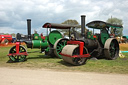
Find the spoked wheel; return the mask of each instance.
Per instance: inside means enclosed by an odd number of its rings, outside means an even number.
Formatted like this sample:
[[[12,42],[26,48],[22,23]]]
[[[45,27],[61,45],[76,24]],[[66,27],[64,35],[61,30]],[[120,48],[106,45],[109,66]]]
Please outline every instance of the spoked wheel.
[[[69,40],[65,38],[60,38],[62,39],[59,39],[55,42],[54,47],[54,53],[58,58],[62,58],[62,56],[58,53],[61,53],[62,50],[65,45],[67,45],[67,41],[69,41]]]
[[[117,59],[115,58],[119,57],[119,45],[117,40],[113,38],[110,38],[106,40],[104,48],[105,48],[104,53],[106,58],[110,60]]]
[[[80,54],[79,51],[80,53],[78,45],[67,45],[63,48],[62,53],[62,54],[71,55],[69,56],[78,55]],[[77,66],[82,65],[86,63],[87,58],[76,58],[64,56],[62,56],[63,60],[69,63]],[[86,54],[88,53],[87,49],[84,47],[83,53]]]
[[[26,55],[12,55],[8,57],[14,62],[21,62],[26,60]],[[20,45],[19,49],[19,53],[26,52],[27,52],[24,46]],[[9,54],[14,53],[16,53],[16,46],[14,46],[10,49]]]

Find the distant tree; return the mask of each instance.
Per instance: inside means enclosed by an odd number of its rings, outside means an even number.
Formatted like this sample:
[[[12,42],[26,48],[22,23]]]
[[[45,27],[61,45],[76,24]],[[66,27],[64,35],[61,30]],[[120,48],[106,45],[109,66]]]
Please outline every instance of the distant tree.
[[[9,35],[9,33],[4,33],[4,35]]]
[[[119,25],[123,25],[123,24],[122,20],[117,18],[111,18],[113,17],[109,18],[108,18],[107,22],[113,24]],[[123,28],[118,29],[118,27],[115,32],[115,35],[118,36],[123,36],[123,32],[122,34],[123,31]],[[114,29],[112,27],[111,29],[111,33],[114,33]]]
[[[74,29],[74,28],[71,29],[71,33],[76,32],[80,35],[81,31],[80,27],[81,29],[81,26],[78,22],[77,20],[73,20],[69,19],[71,20],[67,20],[63,22],[62,23],[62,24],[75,25],[79,26],[78,27]],[[61,33],[62,32],[64,35],[64,36],[69,35],[69,30],[65,29],[59,29]],[[87,30],[86,27],[85,30]]]
[[[61,23],[61,24],[74,25],[78,25],[79,26],[79,24],[76,20],[70,20],[72,19],[68,20],[67,20]],[[62,32],[64,35],[65,36],[69,35],[69,30],[65,29],[59,29],[61,33]],[[74,27],[73,29],[72,27],[71,32],[75,31]],[[81,27],[77,27],[79,28],[75,28],[78,29]]]
[[[78,25],[80,24],[76,21],[78,20],[67,20],[63,22],[61,23],[63,24],[74,25]]]
[[[14,33],[10,34],[14,37],[16,37],[16,34]]]

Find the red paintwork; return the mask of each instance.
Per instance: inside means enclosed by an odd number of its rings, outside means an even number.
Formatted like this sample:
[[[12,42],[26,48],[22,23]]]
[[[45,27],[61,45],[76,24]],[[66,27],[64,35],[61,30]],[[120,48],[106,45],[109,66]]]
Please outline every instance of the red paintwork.
[[[41,34],[41,39],[45,40],[45,36],[43,36],[42,32]]]
[[[90,56],[89,52],[88,54],[78,55],[74,55],[72,56],[60,53],[60,55],[69,57],[78,58],[90,57]]]
[[[84,42],[78,41],[67,41],[67,44],[74,44],[72,45],[77,44],[79,45],[80,55],[74,55],[72,56],[60,53],[61,55],[69,57],[78,58],[90,57],[91,56],[88,52],[88,54],[83,54]]]
[[[6,38],[2,38],[1,41],[2,42],[4,42]]]
[[[6,56],[13,56],[11,55],[15,56],[22,55],[26,55],[27,56],[28,55],[27,52],[25,52],[19,53],[19,48],[21,44],[20,42],[16,42],[16,53],[11,53]]]
[[[97,36],[95,35],[93,35],[93,38],[97,39]]]
[[[12,36],[10,35],[0,35],[0,42],[1,42],[5,39],[7,39],[10,43],[12,40]]]
[[[6,55],[9,56],[15,56],[22,55],[26,55],[27,56],[28,55],[27,52],[24,52],[20,53],[13,53]]]
[[[67,41],[67,44],[78,44],[80,48],[80,55],[83,55],[83,52],[84,42],[78,41]]]
[[[109,34],[111,37],[115,37],[115,34]]]
[[[16,42],[16,53],[19,53],[19,50],[20,42]]]

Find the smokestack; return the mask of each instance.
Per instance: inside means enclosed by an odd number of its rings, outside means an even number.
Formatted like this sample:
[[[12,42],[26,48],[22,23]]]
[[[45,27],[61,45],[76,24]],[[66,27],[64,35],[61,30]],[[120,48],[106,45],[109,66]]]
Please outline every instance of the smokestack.
[[[85,37],[85,18],[86,16],[85,15],[81,15],[81,33],[82,37]]]
[[[27,19],[27,25],[28,35],[28,39],[31,40],[31,19]]]

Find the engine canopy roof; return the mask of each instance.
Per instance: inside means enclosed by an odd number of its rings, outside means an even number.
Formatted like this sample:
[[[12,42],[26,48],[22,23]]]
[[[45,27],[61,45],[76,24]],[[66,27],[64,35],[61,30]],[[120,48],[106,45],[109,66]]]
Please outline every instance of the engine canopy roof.
[[[45,28],[49,28],[62,29],[67,29],[79,27],[79,25],[74,25],[62,24],[50,23],[46,23],[41,27]]]
[[[122,25],[118,25],[109,23],[102,21],[91,21],[93,22],[89,22],[89,23],[85,25],[90,28],[98,29],[111,28],[109,27],[116,28],[123,28],[123,26]]]

